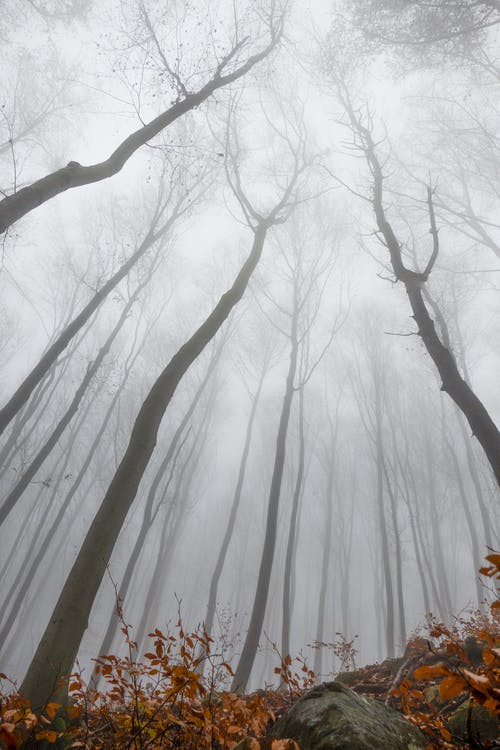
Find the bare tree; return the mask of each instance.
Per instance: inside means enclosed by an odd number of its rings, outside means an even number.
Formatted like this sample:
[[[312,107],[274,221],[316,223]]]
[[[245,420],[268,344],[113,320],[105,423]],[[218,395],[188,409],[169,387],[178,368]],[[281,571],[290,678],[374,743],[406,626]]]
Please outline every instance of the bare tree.
[[[281,256],[283,260],[290,294],[290,303],[286,306],[274,301],[275,306],[285,317],[286,335],[289,340],[290,357],[276,440],[273,470],[267,506],[265,534],[253,606],[248,629],[242,651],[232,680],[232,690],[243,691],[248,683],[258,647],[263,625],[266,609],[276,544],[277,523],[286,453],[288,429],[294,394],[296,390],[304,387],[317,363],[308,363],[308,368],[299,372],[302,378],[296,386],[297,371],[300,367],[301,351],[303,347],[307,350],[309,334],[319,312],[322,294],[329,276],[331,253],[325,253],[322,245],[307,258],[305,237],[295,222],[292,230],[279,244]],[[289,614],[291,561],[292,544],[289,553],[284,604],[287,618]],[[304,467],[302,463],[295,494],[295,521],[302,487]],[[289,618],[283,629],[285,646],[289,640]],[[292,539],[295,540],[295,529],[292,529]],[[309,362],[305,353],[303,363]]]
[[[207,81],[196,90],[190,91],[188,82],[181,79],[173,66],[163,55],[164,73],[169,76],[177,92],[177,101],[148,123],[143,125],[124,140],[105,161],[85,167],[74,161],[10,195],[0,200],[0,233],[4,232],[13,224],[28,213],[57,195],[70,189],[104,180],[118,173],[135,152],[183,115],[199,106],[215,92],[241,78],[272,52],[279,42],[283,31],[285,10],[278,11],[273,1],[269,12],[260,14],[267,29],[267,43],[258,51],[245,57],[244,53],[249,44],[248,37],[242,37],[237,23],[234,32],[233,46],[220,59],[216,59]]]
[[[156,203],[152,214],[150,226],[135,251],[96,292],[75,318],[71,320],[51,344],[38,362],[0,411],[0,435],[3,432],[30,397],[36,387],[65,350],[68,345],[81,330],[117,286],[160,240],[168,235],[177,221],[191,209],[192,201],[187,186],[178,170],[186,167],[179,164],[171,172],[168,181],[161,181]],[[196,201],[203,192],[203,188],[194,191],[192,198]]]
[[[117,593],[120,604],[125,603],[133,575],[145,543],[148,533],[154,525],[168,497],[170,499],[169,489],[174,476],[175,465],[189,430],[189,424],[201,398],[219,361],[225,341],[223,338],[213,350],[206,372],[196,390],[187,410],[168,444],[165,454],[157,470],[149,488],[144,507],[140,529],[133,547],[119,587]],[[98,651],[98,655],[109,654],[113,638],[119,624],[117,613],[115,608],[109,620],[108,626]],[[159,494],[159,487],[168,472],[168,477],[163,490]],[[158,501],[158,493],[162,499]]]
[[[255,390],[251,395],[251,405],[240,462],[238,474],[229,515],[227,521],[224,535],[211,579],[208,599],[203,628],[208,634],[212,633],[214,618],[217,602],[218,587],[233,534],[240,505],[250,449],[254,425],[261,394],[265,379],[270,367],[271,355],[270,347],[266,346],[260,372]],[[200,668],[203,668],[203,661],[200,661]]]
[[[88,617],[115,544],[128,512],[137,493],[140,482],[154,450],[161,421],[179,383],[188,369],[216,334],[242,297],[254,270],[260,259],[268,231],[273,225],[285,222],[296,203],[299,179],[306,168],[303,139],[297,144],[288,143],[292,159],[292,174],[272,209],[263,214],[256,211],[243,191],[238,167],[234,167],[233,187],[253,235],[252,249],[229,289],[224,293],[208,317],[172,358],[156,380],[139,411],[124,455],[90,527],[61,593],[21,688],[34,707],[41,707],[53,694],[66,695],[66,687],[58,688],[58,682],[70,674],[83,633],[87,626]]]
[[[354,145],[365,157],[372,178],[372,198],[366,198],[372,205],[376,220],[380,239],[387,249],[391,267],[395,280],[404,286],[421,339],[438,372],[442,382],[441,389],[450,396],[465,416],[474,435],[482,447],[500,486],[500,433],[484,405],[461,375],[455,356],[439,336],[425,300],[425,287],[439,254],[439,238],[434,209],[434,189],[429,185],[427,189],[427,203],[432,241],[432,251],[423,271],[417,271],[405,266],[402,254],[402,243],[397,237],[387,217],[384,202],[384,174],[377,152],[378,146],[373,137],[371,120],[363,117],[363,111],[354,107],[346,82],[337,77],[336,84],[339,98],[345,109],[354,139]]]

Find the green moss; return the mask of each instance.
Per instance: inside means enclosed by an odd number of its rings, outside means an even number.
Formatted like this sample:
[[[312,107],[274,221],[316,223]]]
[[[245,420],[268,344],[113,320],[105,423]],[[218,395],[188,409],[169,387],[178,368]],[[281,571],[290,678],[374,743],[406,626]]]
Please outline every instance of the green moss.
[[[500,735],[498,718],[489,713],[483,706],[475,705],[471,709],[471,729],[473,738],[480,741],[496,739]],[[468,700],[461,704],[448,721],[448,727],[454,736],[460,739],[465,739],[467,731]]]

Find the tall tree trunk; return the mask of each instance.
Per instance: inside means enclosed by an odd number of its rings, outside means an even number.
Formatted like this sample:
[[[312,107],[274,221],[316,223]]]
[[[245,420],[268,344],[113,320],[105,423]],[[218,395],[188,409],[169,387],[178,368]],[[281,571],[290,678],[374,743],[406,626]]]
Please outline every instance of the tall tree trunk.
[[[210,425],[213,403],[212,393],[205,409],[201,425],[198,425],[192,443],[176,477],[174,490],[170,493],[169,503],[166,502],[168,487],[165,488],[161,502],[167,508],[158,550],[141,617],[136,631],[137,643],[144,647],[147,634],[147,628],[155,625],[161,586],[167,578],[174,552],[179,530],[185,517],[186,502],[189,497],[191,487],[201,452],[205,443]]]
[[[420,549],[419,541],[417,536],[415,519],[411,501],[411,494],[406,471],[402,463],[400,455],[396,445],[396,459],[398,464],[399,470],[403,485],[403,497],[407,507],[410,526],[417,567],[421,584],[424,606],[424,614],[428,615],[431,611],[429,592]]]
[[[268,596],[276,542],[278,512],[286,449],[286,441],[292,401],[294,393],[294,380],[297,367],[298,351],[298,310],[297,289],[295,284],[294,293],[294,305],[291,328],[291,346],[290,359],[286,384],[277,437],[274,465],[268,504],[265,535],[255,595],[250,622],[243,647],[231,686],[232,691],[244,691],[248,682],[258,647],[264,619]]]
[[[433,246],[433,251],[424,271],[418,272],[405,267],[401,249],[403,245],[398,239],[391,225],[387,219],[383,203],[384,175],[377,154],[377,147],[370,131],[362,122],[350,99],[350,94],[345,82],[338,81],[338,91],[368,164],[373,180],[372,204],[378,228],[389,254],[390,261],[396,280],[403,284],[411,307],[419,335],[440,376],[441,382],[441,390],[447,393],[465,416],[474,435],[481,445],[500,487],[500,432],[483,404],[460,373],[456,360],[451,350],[441,339],[436,330],[434,321],[429,313],[424,299],[426,283],[437,259],[439,251],[439,239],[433,204],[433,194],[430,186],[427,190],[427,201]]]
[[[431,450],[432,441],[431,436],[427,433],[425,441],[425,449],[429,494],[429,504],[431,520],[432,546],[432,555],[436,562],[436,576],[439,593],[439,598],[440,606],[444,615],[444,621],[448,622],[453,611],[451,598],[443,551],[439,519],[437,512],[438,502],[436,495],[435,478],[435,466]]]
[[[442,439],[452,463],[453,467],[453,473],[457,483],[459,491],[459,495],[463,510],[468,530],[471,547],[471,570],[473,574],[476,592],[476,606],[480,609],[483,596],[478,570],[481,564],[482,554],[481,556],[478,536],[463,480],[462,470],[454,448],[449,439],[443,409],[442,413],[441,424]]]
[[[211,579],[207,607],[203,626],[205,632],[212,634],[213,623],[217,601],[218,588],[234,529],[239,508],[246,471],[254,424],[261,393],[268,368],[268,362],[265,360],[259,379],[252,403],[247,425],[244,444],[240,462],[239,470],[231,507],[223,539]]]
[[[385,516],[384,499],[384,455],[382,429],[382,405],[378,373],[375,373],[375,440],[377,483],[377,510],[381,543],[382,565],[384,580],[386,600],[385,605],[385,637],[386,657],[394,658],[395,630],[395,620],[393,587],[390,560],[389,540]]]
[[[87,371],[70,404],[45,443],[36,455],[18,482],[8,495],[0,509],[0,525],[3,523],[44,462],[60,439],[69,424],[77,412],[84,397],[92,381],[110,350],[140,292],[150,280],[150,274],[145,281],[141,282],[125,306],[117,323],[106,341],[99,351],[94,361],[88,365]]]
[[[66,326],[22,383],[0,411],[0,435],[30,397],[36,387],[75,336],[89,320],[112,291],[171,225],[176,217],[175,213],[155,234],[153,225],[138,249],[97,292],[71,323]]]
[[[147,496],[140,529],[123,575],[121,584],[118,591],[118,598],[120,603],[124,603],[129,590],[133,575],[148,533],[157,516],[161,503],[161,501],[154,510],[154,503],[160,483],[164,477],[168,467],[172,464],[172,468],[163,495],[165,496],[168,491],[175,467],[176,461],[185,441],[184,434],[193,415],[197,405],[205,389],[216,366],[221,352],[221,346],[214,353],[204,376],[185,414],[175,432],[153,479]],[[105,655],[109,654],[113,638],[119,624],[116,608],[114,608],[99,650],[97,655]]]
[[[317,646],[314,657],[313,670],[315,674],[316,680],[320,680],[322,671],[322,660],[323,652],[322,648],[319,644],[324,643],[325,617],[332,543],[333,515],[333,495],[335,463],[335,450],[333,450],[331,459],[328,464],[325,498],[326,504],[326,511],[323,530],[322,560],[321,581],[318,605],[316,637]]]
[[[105,161],[87,166],[71,161],[64,167],[19,190],[15,193],[0,200],[0,234],[4,232],[15,222],[37,207],[59,194],[73,188],[98,182],[117,174],[133,154],[141,147],[183,115],[199,106],[217,90],[244,76],[258,63],[267,57],[278,42],[282,32],[283,16],[270,19],[270,41],[262,51],[248,58],[231,72],[225,72],[228,66],[246,42],[247,38],[237,43],[229,53],[222,58],[209,81],[197,91],[192,93],[185,92],[185,97],[155,118],[128,136]]]
[[[30,701],[34,709],[41,707],[55,694],[65,699],[66,689],[57,688],[58,681],[70,674],[82,636],[86,628],[92,606],[121,529],[138,490],[139,484],[155,447],[159,428],[164,414],[184,374],[215,335],[245,292],[249,280],[261,256],[268,226],[265,220],[254,231],[254,239],[250,255],[244,263],[232,286],[220,299],[211,314],[174,356],[153,385],[140,410],[134,424],[127,449],[83,542],[21,687],[21,691]]]
[[[281,654],[283,658],[290,654],[290,630],[292,609],[291,586],[293,560],[297,534],[297,522],[299,506],[302,493],[304,476],[305,458],[304,415],[304,386],[300,386],[299,391],[299,454],[296,480],[294,490],[286,550],[283,580],[282,613],[282,631]]]
[[[4,651],[4,646],[24,603],[42,560],[49,549],[54,533],[58,526],[62,513],[60,508],[49,530],[43,539],[38,540],[38,549],[29,549],[27,554],[14,579],[7,594],[0,605],[6,617],[0,629],[0,656]],[[58,477],[52,488],[52,496],[44,510],[43,520],[51,517],[52,506],[56,500],[60,483],[67,470],[67,465],[69,461],[82,424],[84,424],[93,405],[96,394],[94,393],[86,407],[81,418],[74,427],[68,441],[61,461],[62,465],[58,473]],[[8,609],[11,599],[15,597],[9,614]],[[39,521],[40,533],[43,521]],[[0,573],[0,582],[3,577]],[[34,556],[30,559],[32,552]]]
[[[397,500],[392,485],[389,478],[386,461],[384,459],[384,473],[390,501],[391,518],[394,535],[395,556],[396,568],[396,587],[398,607],[399,643],[400,648],[404,651],[406,644],[407,637],[406,632],[406,623],[404,599],[403,586],[403,575],[401,545],[399,531],[397,507]]]

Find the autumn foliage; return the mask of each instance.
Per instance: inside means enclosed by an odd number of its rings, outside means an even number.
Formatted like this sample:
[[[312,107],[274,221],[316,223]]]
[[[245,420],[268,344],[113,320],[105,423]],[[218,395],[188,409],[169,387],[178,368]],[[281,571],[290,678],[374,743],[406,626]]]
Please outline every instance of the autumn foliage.
[[[475,705],[483,706],[493,715],[500,718],[500,554],[492,553],[486,557],[488,565],[480,569],[481,574],[491,580],[495,587],[495,598],[488,613],[476,612],[457,619],[452,628],[435,621],[429,621],[427,646],[428,660],[432,658],[432,663],[424,663],[419,666],[391,692],[400,699],[401,707],[407,718],[428,734],[430,739],[429,748],[451,748],[461,744],[477,745],[471,734],[471,713]],[[465,743],[458,743],[447,726],[450,710],[467,702],[467,725],[465,729]],[[434,685],[439,689],[437,695],[428,688]]]
[[[68,687],[69,701],[67,705],[49,701],[42,712],[35,714],[5,675],[0,675],[4,687],[0,695],[0,750],[17,750],[22,747],[64,750],[79,748],[86,750],[148,750],[181,748],[185,750],[230,750],[245,739],[244,750],[301,750],[294,740],[263,741],[271,724],[288,709],[292,702],[315,683],[315,676],[302,655],[293,661],[288,654],[282,658],[274,647],[278,664],[274,671],[279,679],[279,690],[267,688],[247,695],[233,694],[224,688],[233,673],[222,653],[217,653],[213,639],[203,631],[185,633],[180,615],[174,631],[164,633],[157,629],[151,635],[151,649],[139,659],[137,646],[118,606],[127,652],[125,658],[107,654],[96,660],[93,684],[100,688],[86,686],[81,674],[72,675]],[[474,706],[481,705],[496,717],[500,715],[500,555],[492,552],[480,572],[496,586],[496,597],[488,613],[479,612],[457,619],[452,627],[430,620],[425,638],[419,637],[406,648],[419,663],[391,690],[391,698],[409,719],[429,736],[428,750],[443,750],[460,747],[478,747],[473,737],[458,738],[453,736],[448,724],[450,712],[459,705],[467,704],[469,714]],[[353,659],[353,644],[349,642],[348,658]]]
[[[220,654],[214,653],[212,638],[204,632],[185,633],[180,618],[174,632],[166,634],[157,629],[151,635],[153,648],[139,660],[137,656],[137,645],[131,638],[129,626],[122,621],[122,631],[128,647],[128,656],[120,658],[113,655],[103,656],[96,660],[95,678],[99,678],[100,690],[87,687],[80,674],[74,673],[69,682],[69,706],[51,701],[39,715],[34,714],[25,700],[15,691],[0,696],[0,747],[4,750],[13,750],[27,745],[31,747],[80,748],[87,750],[110,750],[170,748],[209,750],[228,750],[244,739],[248,739],[247,750],[259,750],[268,727],[288,706],[294,694],[310,684],[311,674],[303,660],[295,672],[290,657],[277,669],[283,683],[288,684],[288,691],[264,690],[242,696],[220,689],[233,670]],[[286,740],[273,740],[270,750],[299,750],[295,742]]]

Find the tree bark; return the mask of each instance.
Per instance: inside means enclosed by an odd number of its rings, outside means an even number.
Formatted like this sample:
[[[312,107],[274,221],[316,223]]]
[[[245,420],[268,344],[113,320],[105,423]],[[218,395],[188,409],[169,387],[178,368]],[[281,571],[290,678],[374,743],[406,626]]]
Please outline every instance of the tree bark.
[[[231,287],[221,298],[210,315],[185,344],[177,352],[155,382],[144,402],[135,421],[127,449],[92,523],[68,577],[21,687],[21,691],[29,700],[34,710],[44,705],[52,696],[57,695],[64,699],[67,694],[66,686],[58,687],[58,682],[67,678],[71,671],[83,633],[87,627],[90,612],[120,531],[138,490],[139,484],[155,447],[160,423],[180,381],[190,366],[218,331],[245,292],[249,280],[261,256],[268,225],[265,220],[255,229],[252,250]]]
[[[219,359],[220,349],[212,357],[206,373],[197,389],[193,398],[186,412],[169,443],[168,447],[150,486],[144,508],[141,526],[124,572],[118,592],[118,597],[120,604],[124,603],[129,590],[133,575],[147,536],[148,532],[155,520],[161,504],[161,501],[153,511],[154,503],[158,489],[168,467],[172,463],[172,469],[166,489],[167,491],[171,479],[179,449],[183,446],[182,437]],[[106,632],[97,655],[108,655],[111,647],[113,638],[119,624],[116,608],[114,608],[110,618]]]
[[[87,371],[70,404],[50,435],[18,482],[8,495],[0,509],[0,526],[1,526],[44,462],[60,439],[69,424],[77,412],[84,397],[92,381],[110,350],[115,339],[122,327],[139,293],[150,279],[150,274],[145,281],[141,282],[124,308],[117,323],[106,341],[99,351],[94,361],[88,365]]]
[[[83,309],[61,333],[48,349],[2,409],[0,409],[0,435],[30,397],[36,387],[74,337],[84,326],[111,292],[169,227],[173,221],[169,220],[156,233],[150,230],[137,250],[103,286],[95,294]]]
[[[283,580],[282,615],[282,633],[281,654],[283,659],[290,654],[290,627],[293,602],[291,594],[291,587],[293,559],[297,535],[297,522],[299,506],[302,493],[304,476],[305,458],[304,415],[304,386],[300,386],[299,391],[299,456],[296,480],[295,484],[286,550]]]
[[[270,42],[261,52],[250,57],[232,72],[222,75],[227,66],[244,42],[240,42],[222,59],[211,79],[198,92],[190,93],[154,119],[128,136],[105,161],[85,167],[72,160],[64,167],[42,178],[0,201],[0,234],[5,232],[9,227],[32,210],[59,194],[73,188],[98,182],[117,174],[133,154],[141,147],[183,115],[199,106],[216,91],[242,77],[267,56],[277,44],[281,34],[283,17],[275,20],[277,26],[272,29]]]
[[[295,288],[294,311],[292,316],[290,360],[276,443],[275,458],[268,505],[264,543],[261,559],[255,596],[250,622],[245,641],[233,679],[230,691],[237,692],[244,691],[248,682],[255,658],[263,625],[268,596],[276,542],[278,512],[286,449],[286,441],[292,401],[294,393],[294,380],[297,366],[298,352],[298,318],[297,289]]]
[[[218,587],[232,537],[240,503],[253,430],[256,415],[262,389],[267,371],[267,361],[263,366],[255,394],[254,394],[246,431],[244,445],[240,462],[239,471],[230,512],[224,535],[212,576],[209,591],[209,595],[203,627],[208,634],[212,634],[213,622],[217,601]]]
[[[321,681],[323,649],[320,644],[324,642],[325,617],[332,542],[333,510],[333,491],[334,485],[335,451],[336,434],[335,433],[331,460],[328,465],[325,497],[326,505],[326,512],[324,524],[323,535],[322,563],[320,593],[318,603],[316,638],[317,645],[314,657],[313,670],[317,681]]]
[[[383,570],[386,600],[385,621],[385,635],[386,657],[394,658],[395,628],[394,597],[390,560],[388,535],[385,517],[384,500],[384,456],[382,430],[382,406],[378,373],[374,373],[375,381],[375,439],[377,486],[377,506],[379,526],[379,530],[381,541],[382,565]]]
[[[450,348],[442,342],[436,331],[434,322],[429,313],[424,300],[425,286],[439,253],[439,240],[433,205],[432,188],[427,189],[427,201],[433,246],[432,253],[424,272],[416,272],[404,266],[401,250],[402,244],[398,240],[386,216],[383,201],[384,174],[376,152],[376,146],[369,128],[363,125],[358,114],[354,109],[345,83],[339,82],[339,94],[349,116],[352,128],[360,142],[360,149],[364,154],[372,174],[373,188],[372,204],[378,228],[389,253],[390,261],[396,280],[404,285],[418,330],[419,335],[439,374],[442,382],[441,389],[449,395],[467,419],[473,434],[481,445],[494,473],[498,485],[500,486],[500,432],[483,404],[461,375],[455,358]]]

